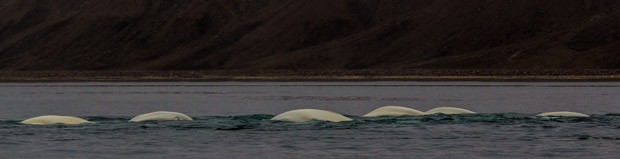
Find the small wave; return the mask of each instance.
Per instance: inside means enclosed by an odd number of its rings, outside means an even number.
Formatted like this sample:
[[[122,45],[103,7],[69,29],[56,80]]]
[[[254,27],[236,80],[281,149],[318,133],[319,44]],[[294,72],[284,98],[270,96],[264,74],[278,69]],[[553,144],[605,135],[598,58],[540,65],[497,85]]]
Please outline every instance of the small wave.
[[[552,129],[563,126],[563,124],[580,123],[588,127],[612,127],[616,129],[620,128],[613,123],[620,123],[620,114],[613,114],[593,115],[588,118],[562,117],[537,117],[532,114],[506,113],[498,113],[496,114],[477,114],[455,115],[447,115],[441,114],[422,116],[384,117],[378,117],[370,118],[347,115],[354,121],[348,122],[340,122],[336,123],[320,121],[314,121],[303,123],[296,123],[276,121],[269,120],[275,115],[262,114],[231,116],[204,116],[194,117],[195,121],[155,121],[136,123],[129,123],[130,117],[102,116],[91,116],[83,117],[91,121],[98,123],[93,125],[82,125],[74,126],[62,125],[42,126],[49,128],[63,128],[86,127],[101,128],[105,130],[132,129],[164,129],[187,130],[203,129],[229,131],[235,131],[252,129],[268,131],[276,131],[306,129],[347,129],[370,128],[423,126],[442,125],[467,124],[504,125],[520,125],[525,128],[529,127],[536,128]],[[0,127],[8,128],[23,127],[38,127],[36,126],[19,124],[20,120],[0,120]]]

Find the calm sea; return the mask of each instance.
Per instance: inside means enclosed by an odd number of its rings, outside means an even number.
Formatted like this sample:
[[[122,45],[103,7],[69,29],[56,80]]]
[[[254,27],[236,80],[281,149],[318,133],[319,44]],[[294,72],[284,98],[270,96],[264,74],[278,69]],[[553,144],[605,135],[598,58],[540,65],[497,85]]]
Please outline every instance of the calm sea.
[[[128,82],[100,83],[0,83],[0,158],[246,158],[620,158],[620,82],[571,83],[531,82],[165,82],[161,83],[145,82]],[[385,105],[400,105],[424,111],[439,106],[450,106],[464,108],[481,113],[476,115],[437,115],[414,117],[397,117],[363,118],[359,116]],[[273,116],[286,111],[301,108],[312,108],[330,110],[350,116],[355,121],[337,123],[321,122],[293,123],[269,121]],[[99,123],[95,125],[66,126],[62,125],[35,126],[19,124],[22,119],[48,114],[79,116]],[[127,123],[135,115],[160,110],[175,111],[187,114],[196,120],[187,122],[161,122]],[[532,116],[545,111],[573,111],[591,114],[591,118],[542,118]]]

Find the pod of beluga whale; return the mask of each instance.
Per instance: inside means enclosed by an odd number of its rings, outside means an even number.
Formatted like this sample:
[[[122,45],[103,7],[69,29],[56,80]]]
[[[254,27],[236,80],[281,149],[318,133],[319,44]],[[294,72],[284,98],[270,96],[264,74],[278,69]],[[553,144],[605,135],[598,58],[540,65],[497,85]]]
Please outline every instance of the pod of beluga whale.
[[[35,125],[42,125],[63,124],[67,125],[90,124],[94,124],[96,123],[77,117],[69,116],[47,115],[43,115],[45,116],[40,116],[27,119],[21,122],[22,124]],[[136,116],[129,120],[132,122],[157,121],[190,121],[194,119],[184,114],[178,112],[162,111],[157,111],[155,112],[147,113]]]
[[[388,117],[411,116],[417,116],[439,114],[453,115],[462,114],[476,114],[476,112],[470,110],[454,107],[438,107],[424,112],[411,108],[400,106],[385,106],[376,109],[362,116],[363,117]],[[325,110],[313,109],[297,109],[285,112],[275,116],[270,119],[275,121],[296,122],[320,121],[335,122],[340,122],[350,121],[354,120],[341,114],[334,112]],[[96,124],[96,123],[78,117],[53,115],[45,115],[27,119],[22,121],[21,124],[38,125],[63,124],[67,125],[90,124]],[[192,121],[192,118],[184,114],[178,112],[164,111],[156,111],[135,116],[128,122],[161,121]],[[548,112],[537,114],[538,117],[588,117],[590,116],[582,113],[566,111],[559,111],[555,112]]]
[[[404,116],[419,116],[424,115],[443,114],[447,115],[470,114],[477,114],[476,112],[469,110],[461,108],[455,107],[438,107],[424,112],[414,109],[406,107],[398,106],[385,106],[376,109],[362,116],[363,117],[374,117],[389,116],[393,117]],[[345,121],[352,121],[352,119],[346,117],[341,114],[333,112],[323,110],[311,109],[299,109],[297,110],[292,110],[281,114],[271,119],[272,120],[282,121],[297,122],[305,122],[313,120],[324,121],[338,122]],[[575,112],[562,111],[558,112],[550,112],[542,113],[535,116],[546,116],[569,117],[589,117],[588,115]]]
[[[406,107],[398,106],[385,106],[376,109],[363,116],[364,117],[372,117],[389,116],[393,117],[404,116],[419,116],[423,115],[442,114],[450,115],[461,114],[477,114],[474,112],[466,109],[453,107],[438,107],[424,112],[414,109]]]

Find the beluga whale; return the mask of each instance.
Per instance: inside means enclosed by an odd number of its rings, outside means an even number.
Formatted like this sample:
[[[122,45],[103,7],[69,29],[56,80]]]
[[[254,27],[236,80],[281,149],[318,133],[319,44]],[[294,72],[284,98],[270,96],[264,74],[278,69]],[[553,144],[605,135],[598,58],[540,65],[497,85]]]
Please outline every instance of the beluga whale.
[[[134,122],[153,121],[181,121],[179,120],[189,121],[193,120],[192,118],[184,114],[176,112],[164,111],[158,111],[154,112],[143,114],[136,116],[130,120],[130,122]]]
[[[49,115],[43,115],[45,116],[32,117],[34,118],[27,119],[21,122],[22,124],[37,125],[42,125],[61,124],[69,125],[88,124],[95,124],[95,122],[91,122],[81,118],[70,116]]]
[[[549,112],[541,113],[535,116],[545,117],[549,116],[558,117],[588,117],[590,116],[582,113],[575,112],[563,111],[559,111],[555,112]]]
[[[372,111],[362,116],[365,117],[371,117],[390,116],[394,117],[403,116],[417,116],[424,115],[424,112],[414,109],[406,107],[398,106],[383,106]]]
[[[432,109],[425,112],[425,115],[437,114],[441,113],[440,114],[452,115],[453,114],[475,114],[477,113],[466,109],[453,107],[438,107],[433,109]]]
[[[279,121],[298,122],[305,122],[313,120],[323,121],[336,122],[348,121],[352,121],[353,120],[349,118],[342,115],[341,114],[329,111],[314,109],[296,109],[298,110],[293,110],[282,113],[272,118],[271,120]]]

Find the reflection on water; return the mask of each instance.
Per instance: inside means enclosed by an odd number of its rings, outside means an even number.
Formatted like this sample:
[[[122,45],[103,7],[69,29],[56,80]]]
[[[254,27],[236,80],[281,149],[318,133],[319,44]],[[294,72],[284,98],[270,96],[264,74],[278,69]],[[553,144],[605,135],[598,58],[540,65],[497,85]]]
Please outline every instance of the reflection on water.
[[[360,101],[371,100],[372,98],[373,97],[363,96],[353,96],[341,97],[321,96],[266,96],[262,97],[252,97],[248,99],[259,100],[299,100],[320,101]]]
[[[490,113],[533,113],[563,110],[581,112],[589,114],[600,114],[620,112],[620,93],[618,89],[620,82],[596,82],[586,83],[564,82],[418,82],[165,82],[161,83],[145,82],[129,82],[111,83],[94,82],[90,83],[0,83],[0,119],[21,119],[44,114],[53,114],[99,116],[127,116],[160,110],[173,110],[195,116],[238,115],[257,114],[277,114],[291,109],[308,108],[325,109],[351,115],[360,115],[384,105],[397,105],[406,106],[421,110],[427,110],[439,106],[453,106],[466,108],[477,112]]]
[[[252,91],[248,92],[218,92],[196,91],[163,91],[141,92],[135,92],[115,91],[117,92],[109,91],[99,91],[95,92],[89,91],[85,91],[87,92],[18,92],[25,95],[33,95],[38,94],[42,95],[49,94],[55,94],[60,95],[64,94],[68,95],[75,94],[73,95],[90,94],[120,94],[118,95],[127,94],[257,94],[261,92]]]

